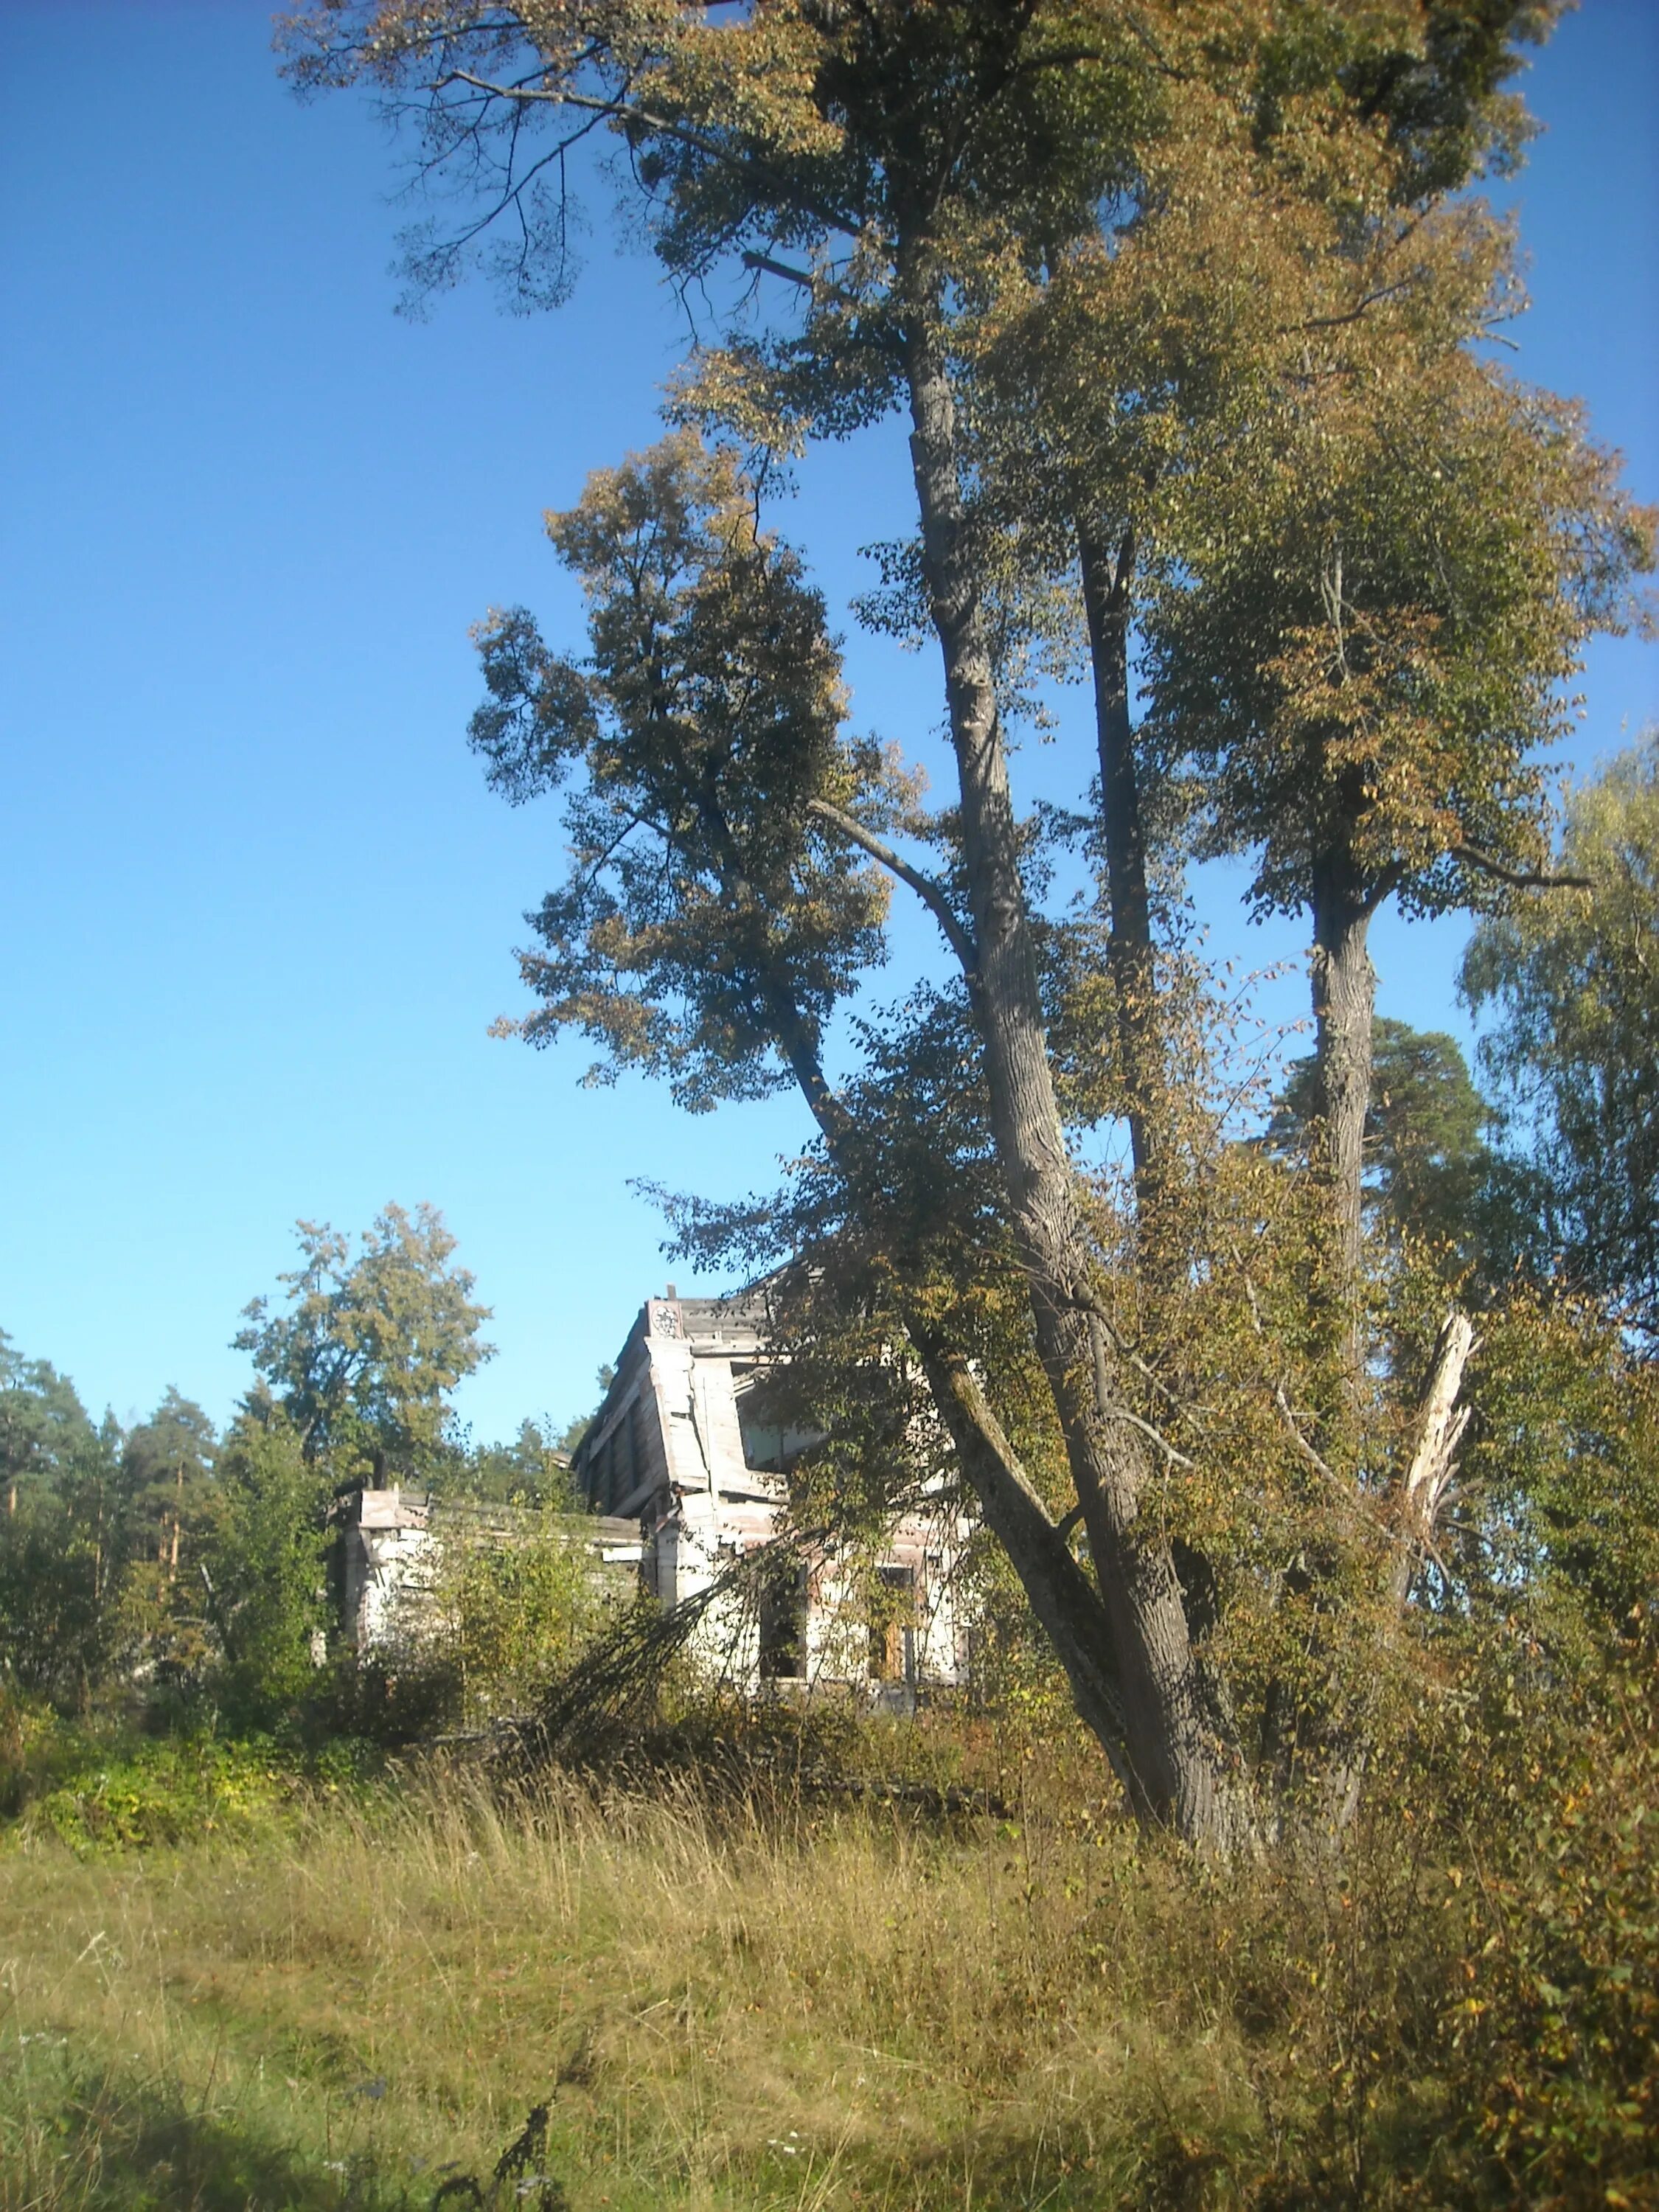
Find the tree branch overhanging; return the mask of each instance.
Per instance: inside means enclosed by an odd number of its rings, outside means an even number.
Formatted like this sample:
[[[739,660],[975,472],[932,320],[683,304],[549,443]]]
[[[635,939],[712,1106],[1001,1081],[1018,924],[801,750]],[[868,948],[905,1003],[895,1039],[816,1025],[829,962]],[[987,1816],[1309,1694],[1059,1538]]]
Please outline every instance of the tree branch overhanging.
[[[1517,869],[1477,848],[1460,844],[1448,848],[1449,856],[1513,888],[1544,890],[1565,889],[1591,890],[1595,887],[1591,878],[1571,872]]]
[[[844,288],[823,276],[779,260],[769,254],[753,249],[744,251],[739,257],[743,266],[757,273],[769,275],[813,295],[835,300],[852,307],[859,303]]]
[[[495,82],[465,69],[453,69],[432,83],[434,95],[458,83],[484,95],[513,105],[532,104],[575,108],[623,125],[635,124],[737,173],[750,172],[782,189],[787,183],[764,159],[738,152],[694,128],[620,96],[580,93],[568,86],[515,86]],[[796,192],[791,198],[791,205],[836,233],[856,240],[860,226],[811,195]]]
[[[808,802],[808,812],[831,827],[871,856],[916,893],[933,915],[967,978],[971,983],[977,966],[974,940],[957,919],[942,887],[933,878],[908,862],[888,842],[830,802],[815,799]]]

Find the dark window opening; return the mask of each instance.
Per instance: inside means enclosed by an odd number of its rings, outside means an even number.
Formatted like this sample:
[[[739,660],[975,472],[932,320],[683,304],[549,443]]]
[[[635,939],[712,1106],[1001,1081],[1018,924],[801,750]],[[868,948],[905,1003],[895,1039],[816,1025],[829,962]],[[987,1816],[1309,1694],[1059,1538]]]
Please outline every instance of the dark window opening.
[[[759,1620],[759,1672],[763,1680],[795,1679],[804,1675],[807,1600],[807,1572],[804,1565],[778,1568],[769,1578],[762,1590]]]

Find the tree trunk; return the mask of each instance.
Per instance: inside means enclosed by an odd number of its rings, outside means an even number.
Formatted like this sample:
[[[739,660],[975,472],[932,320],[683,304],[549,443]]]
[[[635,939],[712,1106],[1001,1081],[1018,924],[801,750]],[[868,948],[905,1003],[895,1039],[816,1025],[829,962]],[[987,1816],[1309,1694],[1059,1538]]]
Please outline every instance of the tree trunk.
[[[1095,1376],[1097,1360],[1111,1382],[1104,1341],[1093,1343],[1085,1313],[1093,1256],[1052,1083],[1010,786],[978,579],[963,538],[953,394],[927,307],[913,315],[905,349],[913,429],[910,442],[921,526],[923,567],[943,657],[951,734],[958,767],[963,858],[975,925],[974,1006],[984,1048],[993,1133],[1007,1191],[1017,1248],[1030,1285],[1037,1346],[1056,1407],[1111,1637],[1132,1800],[1141,1817],[1170,1825],[1194,1842],[1228,1850],[1249,1832],[1246,1808],[1200,1673],[1170,1545],[1139,1516],[1147,1476],[1145,1442],[1133,1428],[1106,1412]]]
[[[1115,556],[1090,526],[1079,521],[1077,532],[1085,604],[1091,645],[1109,920],[1108,960],[1114,991],[1115,1028],[1141,1224],[1152,1230],[1158,1208],[1162,1150],[1166,1139],[1160,1109],[1165,1082],[1164,1046],[1158,1022],[1152,916],[1139,787],[1129,708],[1127,654],[1134,537],[1126,530]]]
[[[1455,1469],[1456,1453],[1473,1411],[1461,1398],[1465,1370],[1480,1341],[1468,1316],[1454,1308],[1442,1324],[1413,1422],[1412,1453],[1395,1498],[1396,1518],[1388,1568],[1380,1640],[1385,1650],[1398,1639],[1415,1575],[1425,1557],[1433,1555],[1438,1512]],[[1370,1754],[1374,1714],[1363,1711],[1347,1756],[1334,1762],[1325,1779],[1326,1814],[1334,1833],[1345,1832],[1357,1812]]]
[[[1455,1471],[1456,1452],[1471,1416],[1471,1408],[1460,1401],[1465,1370],[1479,1342],[1468,1317],[1455,1308],[1449,1313],[1437,1338],[1414,1425],[1413,1453],[1400,1488],[1395,1558],[1389,1580],[1389,1625],[1404,1612],[1414,1573],[1424,1554],[1432,1550],[1439,1509]]]
[[[983,1511],[987,1525],[1007,1553],[1040,1624],[1064,1668],[1078,1714],[1099,1742],[1140,1817],[1150,1817],[1154,1808],[1141,1804],[1137,1776],[1126,1754],[1126,1720],[1113,1662],[1111,1634],[1098,1595],[1027,1480],[966,1361],[942,1346],[921,1314],[908,1310],[905,1322],[964,1474]]]
[[[1357,1403],[1364,1374],[1365,1351],[1361,1307],[1364,1142],[1372,1079],[1372,1037],[1376,978],[1365,942],[1375,902],[1356,894],[1340,871],[1322,872],[1315,883],[1313,908],[1312,1000],[1316,1027],[1316,1154],[1329,1194],[1333,1300],[1347,1395]]]
[[[1167,1819],[1146,1796],[1127,1749],[1129,1738],[1116,1671],[1114,1640],[1099,1593],[1073,1558],[1064,1534],[1030,1484],[965,1358],[945,1344],[922,1310],[901,1296],[902,1318],[965,1477],[993,1534],[1002,1545],[1066,1672],[1078,1715],[1099,1741],[1139,1819]],[[787,984],[769,973],[764,944],[753,951],[757,967],[764,976],[769,1021],[830,1152],[856,1201],[860,1194],[854,1126],[824,1078],[813,1034]],[[755,903],[730,830],[711,800],[705,802],[705,825],[722,860],[725,891],[735,908],[751,912]]]

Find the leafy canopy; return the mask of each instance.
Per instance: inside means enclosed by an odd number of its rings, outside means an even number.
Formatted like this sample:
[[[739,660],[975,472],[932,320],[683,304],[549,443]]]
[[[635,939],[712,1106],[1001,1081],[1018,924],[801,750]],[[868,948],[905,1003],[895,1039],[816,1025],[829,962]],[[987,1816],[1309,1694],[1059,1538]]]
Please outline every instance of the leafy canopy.
[[[298,1224],[301,1265],[279,1278],[289,1297],[280,1310],[264,1297],[252,1301],[233,1344],[252,1357],[259,1377],[247,1403],[257,1419],[281,1416],[296,1434],[307,1460],[329,1462],[337,1479],[416,1480],[442,1459],[448,1443],[448,1394],[494,1350],[478,1336],[489,1310],[472,1302],[473,1277],[452,1261],[456,1243],[436,1209],[423,1204],[412,1215],[392,1204],[353,1248],[351,1240],[325,1224]]]
[[[1589,887],[1559,890],[1481,923],[1466,956],[1461,985],[1471,1006],[1497,1018],[1480,1046],[1482,1065],[1515,1103],[1534,1144],[1555,1240],[1570,1273],[1585,1288],[1620,1302],[1629,1321],[1650,1340],[1659,1337],[1659,738],[1651,733],[1571,795],[1560,846],[1561,868]]]
[[[796,1073],[772,1048],[783,1033],[813,1059],[829,1014],[880,957],[888,887],[817,810],[855,808],[866,825],[893,818],[914,792],[876,744],[844,735],[845,693],[822,601],[787,547],[757,528],[753,492],[728,452],[708,452],[692,432],[679,432],[616,470],[596,472],[577,507],[547,518],[557,554],[583,580],[592,650],[579,662],[550,652],[523,610],[492,616],[477,635],[489,698],[473,717],[471,736],[494,785],[515,803],[564,786],[571,871],[530,917],[540,946],[520,955],[523,976],[544,1003],[521,1026],[533,1042],[575,1027],[605,1048],[603,1073],[625,1064],[665,1075],[680,1103],[696,1110],[791,1084]]]

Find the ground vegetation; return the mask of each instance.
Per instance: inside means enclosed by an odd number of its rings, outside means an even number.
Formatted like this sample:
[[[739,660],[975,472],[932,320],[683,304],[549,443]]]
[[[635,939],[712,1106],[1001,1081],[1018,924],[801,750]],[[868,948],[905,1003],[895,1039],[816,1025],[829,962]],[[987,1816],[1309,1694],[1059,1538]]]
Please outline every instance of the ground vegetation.
[[[1319,1853],[1196,1880],[1188,1857],[1123,1824],[1073,1726],[944,1725],[838,1748],[842,1771],[954,1778],[970,1809],[941,1817],[896,1791],[828,1797],[786,1759],[733,1790],[686,1778],[641,1790],[553,1780],[504,1794],[461,1773],[375,1783],[342,1763],[301,1777],[256,1747],[143,1778],[130,1765],[58,1790],[7,1849],[0,1925],[8,1965],[0,2093],[0,2205],[422,2208],[455,2202],[457,2176],[477,2181],[462,2202],[749,2208],[1031,2204],[1085,2208],[1650,2204],[1654,1993],[1635,1963],[1654,1909],[1651,1704],[1553,1707],[1517,1680],[1508,1717],[1453,1669],[1405,1747],[1416,1779],[1382,1820],[1361,1813],[1340,1864]],[[491,2197],[495,2168],[535,2109],[545,2108],[537,2155]],[[1480,1788],[1450,1784],[1475,1759]]]

